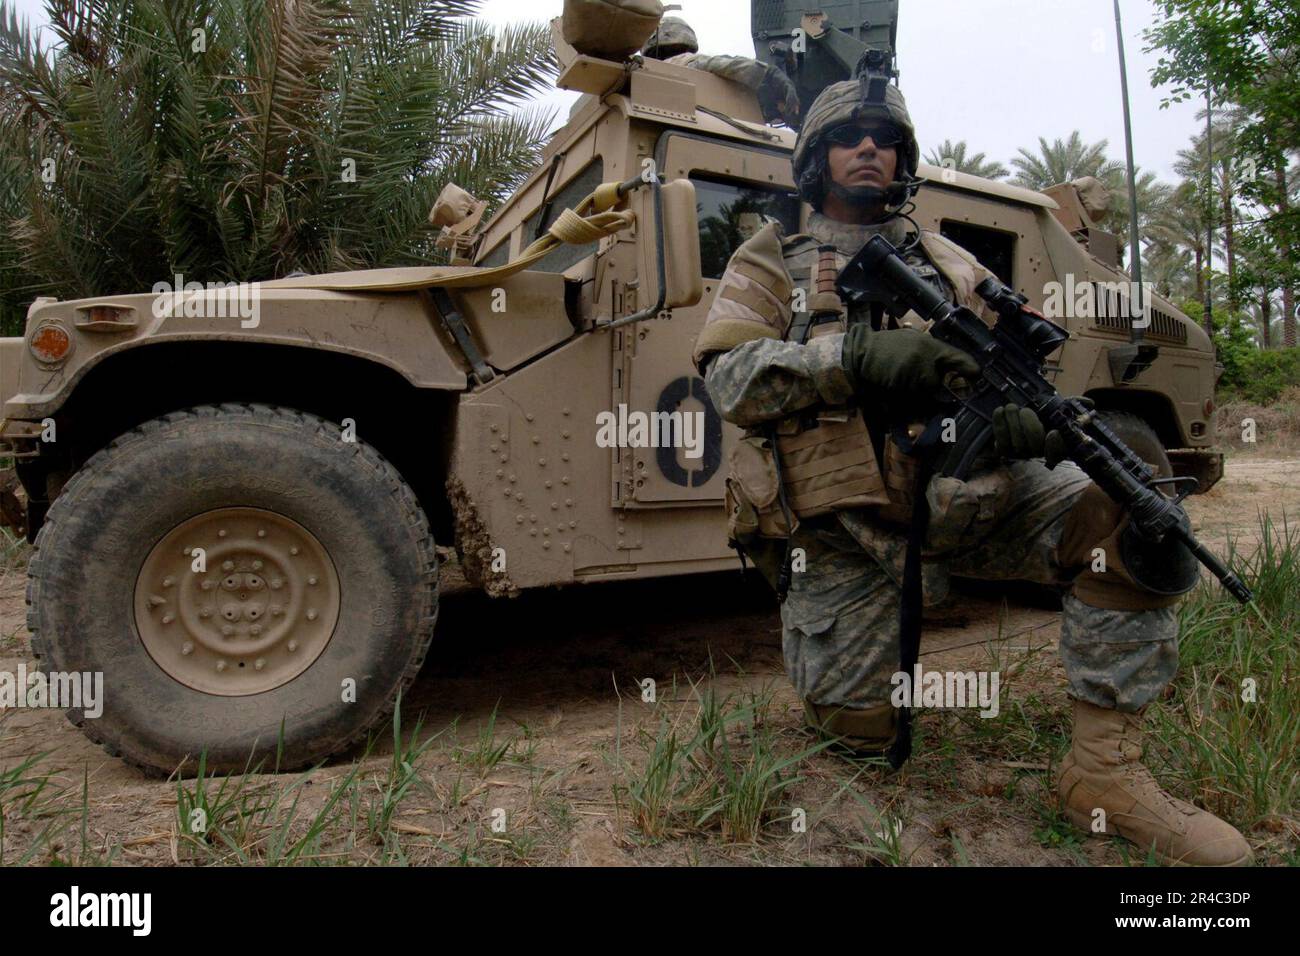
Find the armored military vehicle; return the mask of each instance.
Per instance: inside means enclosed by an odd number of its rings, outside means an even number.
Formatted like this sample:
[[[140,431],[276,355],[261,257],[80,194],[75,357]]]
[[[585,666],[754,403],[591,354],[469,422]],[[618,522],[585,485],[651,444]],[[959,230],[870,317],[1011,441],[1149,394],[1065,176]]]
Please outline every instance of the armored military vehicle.
[[[167,772],[205,752],[209,769],[237,770],[264,756],[289,769],[350,748],[388,714],[434,644],[440,545],[456,547],[466,579],[497,597],[542,587],[736,569],[723,526],[723,462],[736,433],[719,419],[690,360],[692,344],[731,251],[769,216],[795,233],[804,217],[790,174],[794,132],[764,125],[753,91],[709,73],[635,56],[611,59],[577,51],[556,27],[559,86],[582,93],[530,179],[482,226],[472,199],[438,212],[455,265],[290,277],[238,289],[190,287],[30,305],[24,337],[0,340],[1,437],[22,487],[6,494],[6,520],[35,542],[27,590],[34,649],[49,672],[103,672],[106,698],[96,719],[73,701],[67,713],[93,740],[143,768]],[[1211,485],[1222,465],[1212,449],[1213,347],[1197,325],[1159,299],[1141,342],[1111,294],[1095,318],[1061,318],[1071,335],[1051,366],[1061,392],[1092,396],[1147,459]],[[1048,195],[925,165],[916,221],[952,237],[1038,306],[1053,282],[1083,285],[1127,282],[1116,266],[1114,241],[1096,228],[1069,184]],[[760,21],[759,54],[808,65],[833,37],[833,6],[799,35],[780,17]],[[782,31],[815,51],[782,51]]]

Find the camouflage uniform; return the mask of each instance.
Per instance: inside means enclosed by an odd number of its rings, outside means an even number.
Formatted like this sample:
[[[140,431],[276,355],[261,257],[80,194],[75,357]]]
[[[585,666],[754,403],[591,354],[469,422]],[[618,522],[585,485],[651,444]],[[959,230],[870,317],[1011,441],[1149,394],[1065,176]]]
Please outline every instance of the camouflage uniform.
[[[677,17],[665,17],[656,32],[642,49],[643,54],[673,64],[704,71],[738,83],[754,91],[758,97],[765,121],[772,122],[780,121],[793,128],[797,128],[799,113],[798,96],[793,84],[782,70],[752,58],[726,55],[705,55],[698,53],[698,44],[694,32],[686,22]]]
[[[794,574],[788,598],[782,606],[783,648],[788,674],[801,696],[819,705],[860,709],[887,703],[899,662],[898,613],[906,534],[896,525],[881,522],[872,509],[852,509],[800,522],[792,543],[806,554],[806,570]],[[1092,482],[1068,461],[1051,470],[1036,461],[987,461],[964,481],[935,476],[926,490],[932,513],[926,552],[930,597],[937,597],[948,572],[981,579],[1018,579],[1068,587],[1083,569],[1090,583],[1091,545],[1099,544],[1114,527],[1101,527],[1063,557],[1062,535]],[[1156,696],[1173,675],[1177,667],[1176,612],[1171,606],[1124,610],[1089,604],[1072,593],[1065,597],[1060,647],[1072,695],[1099,705],[1134,712]],[[784,417],[801,408],[848,401],[854,392],[841,363],[842,334],[835,333],[803,345],[767,336],[753,338],[717,355],[708,364],[705,384],[723,419],[747,428]],[[835,244],[843,264],[877,231],[898,245],[905,227],[897,218],[882,226],[845,225],[813,212],[808,228],[812,241],[797,236],[783,243],[785,265],[795,286],[807,282],[819,242]],[[924,246],[907,256],[911,265],[945,290],[951,300],[984,310],[973,289],[988,273],[945,239],[927,234]],[[736,304],[720,297],[708,321],[735,321]],[[954,254],[942,272],[922,248]],[[752,281],[727,270],[719,289]],[[1090,512],[1107,510],[1103,502],[1092,499]],[[899,324],[921,325],[910,313]],[[852,313],[849,322],[867,321],[867,315]]]

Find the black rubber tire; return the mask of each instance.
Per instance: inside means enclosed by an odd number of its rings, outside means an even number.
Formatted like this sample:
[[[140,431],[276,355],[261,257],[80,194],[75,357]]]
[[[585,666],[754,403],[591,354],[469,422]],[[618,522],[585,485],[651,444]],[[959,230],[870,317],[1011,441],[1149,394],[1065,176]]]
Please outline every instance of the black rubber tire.
[[[222,404],[169,413],[115,439],[78,470],[50,509],[29,564],[28,619],[35,651],[46,670],[104,673],[104,710],[96,720],[70,709],[67,717],[110,753],[149,771],[168,774],[205,752],[209,771],[236,772],[262,761],[285,771],[305,767],[352,747],[392,714],[397,695],[413,682],[431,643],[438,605],[436,556],[427,520],[411,488],[380,454],[362,441],[342,442],[338,425],[288,408]],[[200,692],[167,675],[146,651],[136,628],[133,601],[136,578],[149,551],[170,530],[194,515],[222,507],[261,507],[292,518],[318,538],[337,568],[341,606],[333,635],[318,658],[301,674],[277,688],[249,696],[221,696]],[[343,702],[343,679],[355,679],[355,703]]]
[[[1099,411],[1100,418],[1118,437],[1145,461],[1157,469],[1157,477],[1172,477],[1173,470],[1166,451],[1155,431],[1146,421],[1136,414],[1112,409]]]

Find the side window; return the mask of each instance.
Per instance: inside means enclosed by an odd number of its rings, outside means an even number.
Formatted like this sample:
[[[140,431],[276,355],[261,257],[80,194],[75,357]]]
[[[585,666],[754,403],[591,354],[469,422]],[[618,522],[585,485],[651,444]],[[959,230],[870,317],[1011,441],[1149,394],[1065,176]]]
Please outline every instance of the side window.
[[[692,174],[691,179],[695,186],[697,198],[702,270],[704,278],[720,279],[731,256],[739,245],[763,227],[768,216],[780,222],[787,235],[797,232],[799,223],[799,202],[796,194],[783,189],[757,186],[728,180],[708,178]]]
[[[1013,277],[1016,234],[952,220],[942,220],[940,234],[958,244],[975,256],[978,261],[997,276],[1005,285],[1015,288]]]
[[[562,188],[552,193],[550,198],[525,222],[521,248],[525,248],[556,221],[564,209],[574,207],[603,182],[603,161],[597,157]],[[561,272],[597,251],[598,243],[592,243],[580,246],[565,244],[552,251],[532,267],[538,271]],[[489,258],[497,256],[499,251],[494,249]]]

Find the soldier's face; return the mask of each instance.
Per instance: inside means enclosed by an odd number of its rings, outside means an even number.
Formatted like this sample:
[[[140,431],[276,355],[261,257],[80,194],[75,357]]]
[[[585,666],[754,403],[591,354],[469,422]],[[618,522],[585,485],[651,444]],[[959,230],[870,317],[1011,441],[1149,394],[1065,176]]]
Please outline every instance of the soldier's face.
[[[846,187],[866,187],[885,188],[894,180],[897,168],[897,147],[878,148],[870,135],[865,135],[856,146],[843,146],[832,143],[828,146],[827,159],[830,177],[836,184]]]

